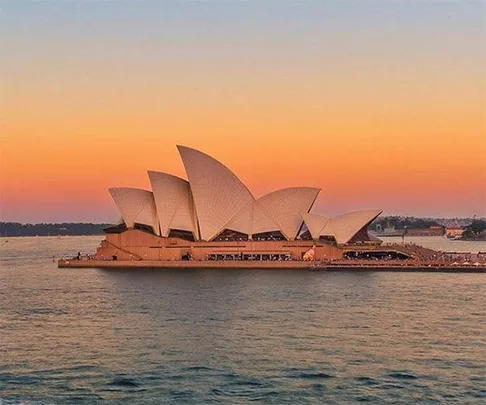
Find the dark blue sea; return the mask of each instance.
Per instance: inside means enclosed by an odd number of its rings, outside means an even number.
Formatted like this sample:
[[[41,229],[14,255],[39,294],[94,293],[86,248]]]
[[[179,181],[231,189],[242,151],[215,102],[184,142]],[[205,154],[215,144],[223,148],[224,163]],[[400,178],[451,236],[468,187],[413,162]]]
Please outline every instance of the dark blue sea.
[[[352,272],[333,273],[301,271],[225,271],[217,270],[189,271],[58,269],[52,257],[73,256],[78,250],[92,252],[100,241],[100,237],[65,237],[59,238],[11,238],[1,246],[0,291],[0,404],[314,404],[347,404],[365,402],[376,404],[486,404],[486,274],[467,274]]]

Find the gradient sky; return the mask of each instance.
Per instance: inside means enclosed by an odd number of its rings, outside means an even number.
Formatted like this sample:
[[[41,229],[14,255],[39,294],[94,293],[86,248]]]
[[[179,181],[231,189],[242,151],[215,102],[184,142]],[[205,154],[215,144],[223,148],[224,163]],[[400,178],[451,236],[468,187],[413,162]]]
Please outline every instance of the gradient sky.
[[[301,185],[323,188],[313,212],[331,215],[355,209],[380,208],[387,214],[435,216],[486,215],[486,2],[480,1],[257,1],[10,1],[0,0],[0,220],[26,222],[80,221],[113,222],[120,216],[106,189],[113,186],[149,187],[146,170],[166,171],[186,177],[175,144],[182,144],[203,150],[231,168],[258,197],[277,188]]]

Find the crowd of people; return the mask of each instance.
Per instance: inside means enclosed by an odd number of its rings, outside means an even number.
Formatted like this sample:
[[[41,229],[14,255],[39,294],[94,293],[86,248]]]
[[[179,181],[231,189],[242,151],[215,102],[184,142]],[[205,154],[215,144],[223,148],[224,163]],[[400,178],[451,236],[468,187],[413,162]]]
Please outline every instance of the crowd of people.
[[[96,256],[88,253],[84,253],[78,252],[76,258],[78,260],[95,260],[96,258]]]
[[[205,260],[212,261],[216,261],[220,260],[224,261],[233,260],[256,261],[288,261],[292,260],[290,253],[240,253],[222,254],[210,254],[206,256]]]
[[[486,252],[470,253],[472,252],[435,252],[426,256],[418,255],[408,257],[404,254],[400,252],[386,251],[362,251],[345,252],[342,259],[327,259],[324,261],[329,262],[342,260],[349,261],[386,261],[403,260],[425,262],[467,264],[486,263]],[[305,260],[292,258],[291,253],[257,253],[241,252],[239,253],[215,253],[209,254],[202,260],[211,261],[231,261],[235,260],[254,261],[280,261]],[[78,252],[75,260],[118,260],[118,256],[115,252],[109,259],[104,257],[100,258],[91,254]],[[181,260],[194,260],[191,253],[182,254]]]
[[[346,252],[343,257],[344,260],[369,260],[380,261],[401,260],[406,260],[410,258],[403,254],[397,252],[377,251],[371,251],[367,252]]]
[[[478,255],[468,252],[440,252],[436,255],[435,259],[440,261],[451,262],[462,262],[460,263],[475,261],[479,259]]]

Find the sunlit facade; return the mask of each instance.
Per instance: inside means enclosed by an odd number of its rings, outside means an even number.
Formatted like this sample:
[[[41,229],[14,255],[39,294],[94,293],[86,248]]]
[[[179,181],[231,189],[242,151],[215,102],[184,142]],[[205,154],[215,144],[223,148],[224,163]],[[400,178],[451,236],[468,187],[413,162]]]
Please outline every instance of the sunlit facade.
[[[294,187],[277,190],[257,199],[235,174],[224,165],[212,157],[200,151],[184,146],[177,146],[187,173],[188,181],[170,174],[148,171],[152,191],[129,188],[111,188],[110,192],[120,212],[127,229],[139,228],[162,237],[178,236],[191,241],[252,240],[256,241],[269,240],[281,240],[292,241],[301,239],[324,240],[332,241],[339,245],[347,244],[358,235],[362,236],[361,241],[370,241],[366,234],[361,231],[382,212],[378,210],[354,212],[331,218],[324,217],[310,212],[321,189],[310,187]]]
[[[193,260],[308,260],[342,258],[348,248],[379,246],[381,242],[369,237],[367,227],[382,211],[372,210],[347,213],[332,218],[310,213],[321,189],[311,187],[294,187],[277,190],[256,199],[252,193],[231,170],[214,158],[200,151],[184,146],[178,147],[187,175],[187,180],[170,174],[152,171],[148,172],[151,190],[144,190],[133,188],[113,188],[109,190],[121,214],[120,225],[106,229],[107,235],[97,252],[97,258],[104,260],[150,260],[154,261]]]

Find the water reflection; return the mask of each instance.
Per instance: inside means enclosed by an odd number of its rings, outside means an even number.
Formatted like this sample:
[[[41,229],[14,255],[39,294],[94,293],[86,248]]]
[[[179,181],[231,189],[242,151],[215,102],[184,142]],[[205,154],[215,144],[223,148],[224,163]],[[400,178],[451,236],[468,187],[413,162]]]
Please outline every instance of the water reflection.
[[[0,271],[0,390],[3,399],[18,403],[23,400],[59,403],[148,403],[156,398],[172,403],[239,403],[251,400],[266,403],[342,403],[366,400],[378,403],[389,401],[406,402],[413,398],[431,402],[454,400],[458,402],[479,403],[484,399],[485,367],[484,342],[486,276],[470,274],[446,274],[334,273],[298,271],[194,271],[57,269],[47,255],[57,247],[42,241],[43,257],[37,241],[10,246]]]

